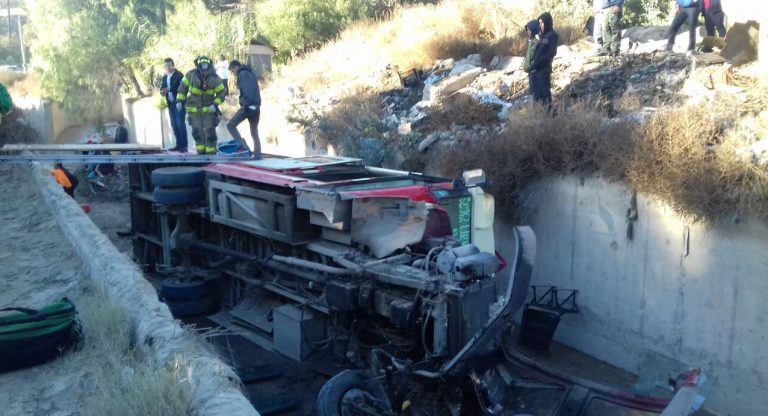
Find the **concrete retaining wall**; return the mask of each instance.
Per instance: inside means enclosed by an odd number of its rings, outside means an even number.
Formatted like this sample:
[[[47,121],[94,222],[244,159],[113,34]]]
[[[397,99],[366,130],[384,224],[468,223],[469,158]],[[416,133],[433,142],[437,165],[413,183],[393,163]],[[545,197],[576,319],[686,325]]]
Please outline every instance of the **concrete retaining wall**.
[[[156,291],[143,275],[135,263],[116,249],[105,235],[90,221],[76,202],[66,195],[50,174],[50,167],[36,164],[32,172],[43,199],[82,261],[91,279],[104,288],[111,300],[118,302],[125,308],[136,330],[137,338],[141,347],[159,366],[170,366],[179,356],[186,365],[189,380],[193,387],[192,400],[189,406],[189,414],[197,416],[229,416],[233,415],[258,416],[257,412],[243,395],[237,383],[238,379],[233,370],[214,356],[175,321],[166,305],[158,301]]]
[[[745,220],[720,229],[710,229],[681,220],[667,207],[641,195],[637,197],[638,218],[634,225],[633,240],[627,238],[627,212],[633,192],[624,186],[593,178],[581,182],[579,178],[568,177],[563,179],[543,181],[538,188],[538,208],[530,221],[538,239],[537,260],[532,284],[550,284],[579,290],[580,315],[565,315],[556,335],[558,340],[612,364],[634,372],[642,372],[643,356],[650,351],[709,371],[718,378],[704,408],[721,415],[755,416],[768,414],[768,397],[763,391],[768,382],[768,334],[765,330],[768,311],[768,228],[760,222]],[[497,221],[497,247],[508,246],[510,227]]]

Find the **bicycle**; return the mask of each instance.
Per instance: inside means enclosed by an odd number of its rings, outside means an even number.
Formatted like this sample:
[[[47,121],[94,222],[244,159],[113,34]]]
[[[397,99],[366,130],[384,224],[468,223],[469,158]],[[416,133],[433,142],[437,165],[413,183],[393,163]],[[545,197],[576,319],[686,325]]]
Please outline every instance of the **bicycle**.
[[[121,201],[127,198],[130,193],[130,189],[128,180],[127,167],[123,165],[115,165],[110,169],[103,169],[98,164],[94,170],[95,175],[91,177],[86,177],[84,182],[87,186],[82,187],[86,197],[98,198],[102,198],[106,197]]]

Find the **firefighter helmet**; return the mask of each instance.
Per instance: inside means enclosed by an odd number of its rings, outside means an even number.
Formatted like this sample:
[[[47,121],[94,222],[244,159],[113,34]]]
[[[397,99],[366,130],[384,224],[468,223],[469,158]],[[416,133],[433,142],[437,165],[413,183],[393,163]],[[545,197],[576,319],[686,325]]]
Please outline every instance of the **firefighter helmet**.
[[[195,59],[194,63],[198,70],[208,70],[212,69],[213,64],[210,58],[209,58],[205,56],[199,56]]]

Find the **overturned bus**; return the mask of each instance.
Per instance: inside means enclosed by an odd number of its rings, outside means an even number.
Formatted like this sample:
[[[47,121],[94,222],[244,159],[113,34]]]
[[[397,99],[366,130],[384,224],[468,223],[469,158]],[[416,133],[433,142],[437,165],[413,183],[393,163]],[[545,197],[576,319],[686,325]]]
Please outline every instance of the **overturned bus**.
[[[208,318],[219,324],[246,333],[254,342],[300,363],[321,352],[341,369],[321,388],[314,407],[318,415],[383,415],[538,414],[609,415],[604,405],[598,413],[590,410],[591,403],[606,401],[618,409],[638,409],[657,414],[669,404],[673,391],[654,398],[588,383],[540,367],[541,360],[519,350],[513,317],[527,304],[536,240],[530,227],[515,227],[511,258],[504,259],[496,250],[493,234],[494,198],[482,190],[485,179],[483,171],[468,171],[459,179],[442,179],[409,172],[367,167],[358,159],[328,156],[295,158],[269,157],[265,159],[196,167],[137,164],[130,168],[132,226],[135,258],[148,271],[166,277],[158,285],[161,298],[176,316],[195,316],[220,311]],[[545,403],[549,413],[533,412],[538,403]],[[557,316],[564,308],[550,302],[548,306]],[[537,388],[525,390],[516,377]]]

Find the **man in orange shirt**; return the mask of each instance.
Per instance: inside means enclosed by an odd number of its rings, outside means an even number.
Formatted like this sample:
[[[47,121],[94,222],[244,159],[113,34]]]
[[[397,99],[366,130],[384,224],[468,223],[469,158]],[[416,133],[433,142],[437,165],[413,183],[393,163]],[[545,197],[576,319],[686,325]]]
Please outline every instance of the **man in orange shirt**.
[[[63,187],[65,192],[73,198],[74,198],[74,191],[77,186],[79,182],[75,176],[65,168],[63,167],[61,163],[56,163],[54,169],[51,173],[55,178],[58,183]]]

